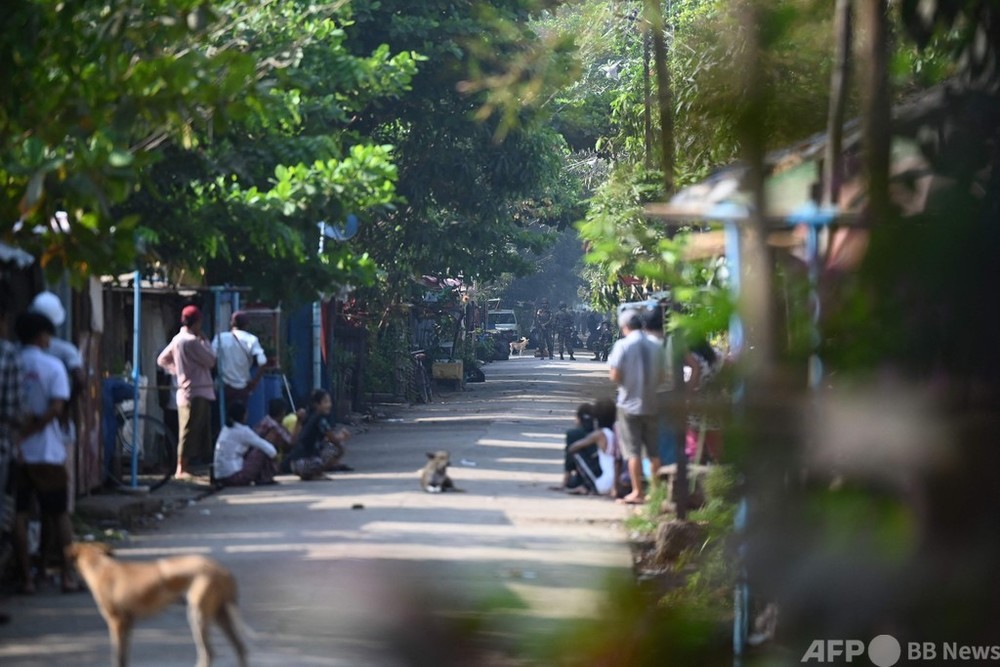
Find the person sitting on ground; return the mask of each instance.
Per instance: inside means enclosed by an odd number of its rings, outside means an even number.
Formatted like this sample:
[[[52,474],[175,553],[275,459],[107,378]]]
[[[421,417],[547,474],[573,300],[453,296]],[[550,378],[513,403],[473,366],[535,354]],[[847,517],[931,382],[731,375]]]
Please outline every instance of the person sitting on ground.
[[[268,413],[254,427],[255,433],[276,447],[279,455],[279,460],[289,453],[300,428],[300,422],[296,420],[291,430],[284,425],[283,421],[290,411],[287,401],[281,397],[271,399],[268,404]]]
[[[556,491],[565,491],[576,468],[573,457],[568,450],[571,444],[590,434],[593,430],[593,404],[585,403],[578,406],[576,413],[576,421],[574,427],[566,431],[565,436],[566,449],[564,459],[564,474],[562,482],[559,486],[553,486],[549,489]],[[583,455],[591,455],[596,456],[596,445],[591,452],[584,452]]]
[[[286,460],[287,464],[287,471],[297,475],[303,480],[311,480],[322,479],[327,472],[351,470],[348,466],[341,464],[340,460],[344,453],[343,445],[350,437],[350,432],[343,428],[335,429],[330,416],[333,408],[332,398],[328,392],[322,389],[315,389],[311,396],[305,422]]]
[[[304,408],[299,408],[294,412],[290,412],[283,417],[281,423],[285,428],[288,431],[293,434],[293,441],[295,440],[302,424],[304,424],[306,418],[307,412]]]
[[[617,448],[614,430],[616,407],[613,401],[603,400],[594,404],[594,416],[597,422],[597,428],[588,435],[572,443],[567,450],[574,463],[575,470],[567,486],[570,493],[585,495],[592,493],[614,497],[616,490],[615,485]],[[596,456],[586,456],[585,452],[596,448]]]
[[[274,478],[277,468],[274,460],[277,454],[276,448],[269,442],[258,435],[245,423],[246,407],[242,402],[235,401],[226,407],[226,422],[219,434],[214,453],[214,469],[216,483],[223,486],[235,486],[266,485],[275,483]]]

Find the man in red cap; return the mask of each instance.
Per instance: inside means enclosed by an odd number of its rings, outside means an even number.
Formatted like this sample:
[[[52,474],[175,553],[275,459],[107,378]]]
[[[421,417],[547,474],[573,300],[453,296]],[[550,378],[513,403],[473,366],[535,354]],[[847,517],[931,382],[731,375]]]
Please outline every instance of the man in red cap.
[[[177,400],[179,425],[177,478],[191,477],[188,465],[193,458],[208,463],[212,458],[211,402],[215,400],[215,395],[211,370],[216,364],[216,355],[211,345],[202,332],[202,317],[198,308],[192,304],[182,310],[180,331],[159,355],[157,361],[158,365],[177,378]]]

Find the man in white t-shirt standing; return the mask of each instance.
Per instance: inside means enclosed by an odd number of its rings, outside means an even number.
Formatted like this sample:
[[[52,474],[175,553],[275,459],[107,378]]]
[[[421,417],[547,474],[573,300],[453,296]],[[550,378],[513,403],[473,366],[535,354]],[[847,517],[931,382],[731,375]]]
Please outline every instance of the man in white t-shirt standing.
[[[85,387],[87,377],[82,356],[76,345],[69,340],[53,336],[45,352],[63,362],[69,376],[71,397],[59,421],[68,447],[75,447],[76,443],[75,405],[76,398]],[[62,326],[66,318],[66,311],[57,295],[49,291],[43,291],[36,295],[29,307],[29,311],[43,315],[51,321],[56,330]]]
[[[224,385],[224,398],[227,405],[231,402],[238,401],[245,403],[261,379],[268,361],[258,337],[246,330],[247,316],[243,311],[232,313],[230,330],[216,335],[213,340],[212,345],[217,355],[219,371]],[[255,362],[257,366],[256,373],[250,374]]]
[[[47,519],[51,529],[55,531],[62,565],[62,587],[64,592],[76,590],[78,586],[63,555],[65,547],[73,542],[73,534],[68,509],[68,474],[66,468],[67,453],[66,442],[59,422],[70,396],[69,376],[62,362],[46,351],[55,332],[52,321],[40,313],[28,312],[20,315],[14,327],[22,346],[20,354],[26,415],[21,431],[21,440],[18,447],[17,507],[16,544],[22,577],[22,592],[35,592],[28,554],[27,528],[29,512],[36,499],[43,519],[43,530]]]
[[[629,504],[642,504],[645,500],[643,485],[643,454],[649,459],[654,472],[661,466],[658,448],[658,421],[659,401],[657,390],[665,380],[663,350],[659,342],[643,334],[643,319],[637,311],[626,311],[621,314],[620,324],[623,336],[614,345],[608,357],[609,377],[618,386],[616,423],[622,454],[626,460],[633,490],[620,500]]]
[[[53,336],[46,352],[62,361],[70,376],[70,382],[81,385],[85,382],[86,376],[84,369],[84,363],[79,349],[70,341]],[[62,326],[66,318],[66,311],[57,295],[48,291],[43,291],[35,296],[29,308],[31,312],[42,314],[48,318],[56,329]]]

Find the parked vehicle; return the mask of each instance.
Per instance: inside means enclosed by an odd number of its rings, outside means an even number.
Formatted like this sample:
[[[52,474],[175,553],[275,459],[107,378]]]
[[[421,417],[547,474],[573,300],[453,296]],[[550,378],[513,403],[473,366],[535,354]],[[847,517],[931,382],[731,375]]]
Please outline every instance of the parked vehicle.
[[[505,339],[513,340],[518,337],[519,329],[516,315],[514,310],[506,309],[502,310],[492,310],[488,311],[487,316],[486,330],[500,332]]]

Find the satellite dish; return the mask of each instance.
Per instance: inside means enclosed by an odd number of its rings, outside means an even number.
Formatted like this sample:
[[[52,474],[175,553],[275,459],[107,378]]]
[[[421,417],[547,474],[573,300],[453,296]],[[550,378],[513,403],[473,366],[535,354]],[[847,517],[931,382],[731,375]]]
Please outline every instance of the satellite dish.
[[[325,222],[318,223],[322,235],[334,241],[343,242],[349,240],[357,233],[359,224],[357,217],[353,214],[348,214],[345,223],[341,225],[332,225]]]

